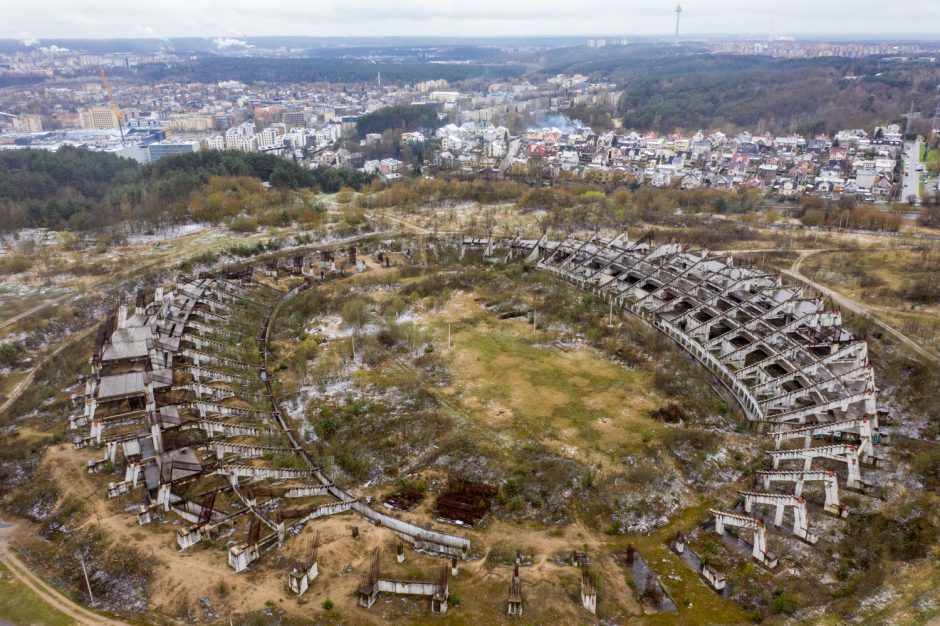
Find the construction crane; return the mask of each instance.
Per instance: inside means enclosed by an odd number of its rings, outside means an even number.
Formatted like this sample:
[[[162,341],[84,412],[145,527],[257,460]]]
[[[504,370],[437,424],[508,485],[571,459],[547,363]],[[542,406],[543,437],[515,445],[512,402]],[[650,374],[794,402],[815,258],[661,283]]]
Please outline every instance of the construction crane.
[[[124,145],[125,141],[123,130],[123,115],[115,100],[111,86],[105,74],[103,67],[99,67],[99,74],[108,96],[109,102],[116,119],[121,136],[122,145]]]
[[[17,115],[4,112],[0,111],[0,115],[5,116],[12,118],[18,118],[19,116]]]

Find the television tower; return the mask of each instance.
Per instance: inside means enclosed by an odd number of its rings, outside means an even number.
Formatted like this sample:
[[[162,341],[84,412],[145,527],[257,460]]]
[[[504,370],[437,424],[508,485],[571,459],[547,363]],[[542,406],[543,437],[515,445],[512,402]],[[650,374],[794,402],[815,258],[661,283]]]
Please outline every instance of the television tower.
[[[681,4],[676,7],[675,11],[676,15],[676,23],[675,36],[677,40],[679,38],[679,34],[680,18],[682,10]]]

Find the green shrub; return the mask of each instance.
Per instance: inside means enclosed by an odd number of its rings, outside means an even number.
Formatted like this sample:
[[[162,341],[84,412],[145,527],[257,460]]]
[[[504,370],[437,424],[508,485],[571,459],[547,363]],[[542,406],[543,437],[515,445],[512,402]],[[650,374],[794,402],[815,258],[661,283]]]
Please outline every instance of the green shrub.
[[[249,233],[257,231],[258,223],[255,218],[239,216],[232,219],[229,225],[229,229],[234,232],[245,233]]]
[[[773,597],[771,601],[771,609],[774,614],[781,614],[792,615],[799,608],[796,600],[793,595],[782,588],[779,587],[774,590]]]
[[[33,260],[27,256],[17,256],[1,259],[0,260],[0,275],[18,274],[28,271],[33,265]]]
[[[940,447],[936,447],[930,450],[923,451],[915,455],[911,462],[911,469],[916,473],[926,478],[940,478]]]

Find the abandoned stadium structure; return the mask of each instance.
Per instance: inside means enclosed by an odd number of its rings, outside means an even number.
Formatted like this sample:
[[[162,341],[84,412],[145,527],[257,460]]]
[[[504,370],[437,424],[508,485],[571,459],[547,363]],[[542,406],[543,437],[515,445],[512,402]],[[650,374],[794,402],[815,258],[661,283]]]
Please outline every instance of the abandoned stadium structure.
[[[432,612],[443,613],[448,608],[449,576],[457,576],[457,558],[469,558],[468,538],[419,526],[379,511],[333,483],[304,448],[281,414],[268,361],[268,337],[281,305],[337,269],[335,257],[321,252],[317,262],[295,255],[286,271],[304,282],[286,292],[253,279],[253,269],[179,278],[169,293],[158,287],[152,299],[139,291],[132,311],[124,304],[99,329],[83,393],[74,395],[70,427],[85,432],[74,440],[76,448],[96,448],[104,452],[88,462],[88,472],[109,472],[123,466],[123,480],[109,484],[108,496],[137,498],[137,522],[150,524],[155,512],[174,513],[188,523],[176,532],[179,550],[226,536],[230,568],[239,573],[317,518],[352,511],[422,551],[453,559],[432,581],[402,581],[380,577],[378,552],[374,553],[359,590],[359,604],[368,609],[380,592],[428,597]],[[497,249],[565,280],[638,317],[667,336],[715,377],[722,391],[769,444],[768,470],[758,472],[756,491],[741,491],[738,510],[711,510],[717,533],[733,527],[752,534],[751,555],[769,568],[778,560],[768,548],[768,528],[788,524],[794,536],[812,545],[818,540],[810,521],[816,491],[825,497],[819,508],[839,518],[849,515],[838,486],[865,494],[872,487],[862,477],[861,468],[881,463],[874,444],[886,441],[878,427],[877,392],[866,344],[843,327],[840,313],[800,286],[785,285],[777,275],[734,263],[730,255],[688,250],[682,246],[591,235],[497,243],[483,237],[460,240],[461,258],[473,248],[498,261]],[[318,540],[287,557],[286,583],[295,594],[303,594],[319,575]],[[517,560],[507,599],[507,614],[520,615],[524,608]],[[584,610],[597,611],[594,579],[583,569],[580,598]],[[712,569],[700,572],[715,589],[723,587],[724,575]],[[347,262],[364,272],[363,262],[350,247]],[[265,276],[278,276],[277,259],[258,271]],[[403,543],[398,545],[398,560],[404,560]]]
[[[471,544],[467,538],[421,527],[380,512],[335,485],[301,447],[297,435],[289,429],[278,407],[266,361],[268,329],[279,305],[310,284],[310,280],[286,293],[253,281],[251,265],[246,270],[221,276],[205,275],[198,278],[181,278],[171,292],[158,287],[152,299],[139,292],[132,312],[124,305],[100,327],[83,393],[74,395],[70,427],[86,433],[75,438],[75,448],[98,447],[104,455],[88,461],[88,472],[108,471],[121,462],[126,470],[122,481],[109,484],[108,497],[139,496],[138,523],[149,523],[155,510],[175,513],[189,524],[176,533],[180,551],[224,533],[240,541],[228,550],[228,562],[236,572],[244,570],[266,550],[280,545],[310,520],[351,510],[377,525],[386,527],[418,550],[466,559]],[[316,547],[291,563],[286,579],[293,592],[301,594],[318,574]]]
[[[586,234],[552,242],[546,235],[538,240],[513,241],[509,255],[526,256],[527,261],[641,318],[674,341],[717,379],[749,422],[771,439],[776,449],[769,453],[775,471],[761,473],[763,492],[742,492],[744,514],[712,510],[718,534],[728,525],[753,532],[753,558],[773,568],[777,558],[767,551],[764,519],[751,517],[753,505],[774,507],[773,524],[782,526],[785,511],[792,511],[794,536],[813,544],[817,539],[811,528],[802,486],[807,482],[822,482],[825,490],[824,511],[843,517],[849,512],[839,503],[837,473],[814,466],[826,463],[843,472],[846,488],[866,493],[870,487],[861,477],[861,466],[879,464],[874,445],[885,441],[878,429],[877,390],[866,344],[842,326],[841,314],[820,297],[807,293],[802,286],[785,285],[779,276],[755,268],[735,265],[731,256],[687,249],[676,243],[657,245],[651,241],[632,241],[625,235],[609,238]],[[774,483],[793,484],[791,493],[769,492]],[[793,461],[800,467],[783,470],[779,463]]]

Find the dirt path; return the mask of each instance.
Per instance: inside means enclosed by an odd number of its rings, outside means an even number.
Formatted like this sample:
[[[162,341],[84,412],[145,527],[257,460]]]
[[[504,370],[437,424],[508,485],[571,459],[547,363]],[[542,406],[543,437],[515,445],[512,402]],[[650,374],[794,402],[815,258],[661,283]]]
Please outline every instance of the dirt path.
[[[9,397],[0,406],[0,414],[2,414],[18,399],[33,382],[36,373],[60,352],[69,346],[87,336],[97,328],[97,323],[82,330],[77,334],[71,336],[62,342],[50,353],[46,356],[36,365],[30,369],[26,377],[18,383]]]
[[[843,295],[834,290],[808,278],[799,271],[804,260],[810,256],[825,250],[812,250],[803,252],[793,263],[789,269],[780,268],[781,273],[792,278],[797,281],[815,289],[820,293],[829,297],[839,306],[853,313],[864,317],[900,342],[908,347],[919,355],[935,363],[940,363],[940,356],[924,347],[892,326],[874,316],[871,312],[878,309],[859,302]]]
[[[420,234],[430,235],[432,231],[428,229],[407,221],[395,216],[393,216],[385,212],[382,217],[405,227],[413,230]]]
[[[86,624],[90,626],[127,626],[124,622],[114,620],[89,610],[67,598],[32,573],[9,546],[8,542],[14,528],[10,526],[0,527],[0,562],[7,566],[14,577],[29,588],[43,601],[71,618],[78,624]]]
[[[44,301],[40,304],[32,308],[22,312],[0,323],[0,331],[35,313],[43,309],[64,299],[67,296],[61,296],[56,298]]]

